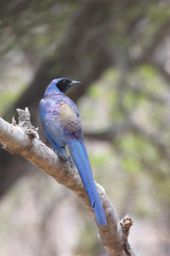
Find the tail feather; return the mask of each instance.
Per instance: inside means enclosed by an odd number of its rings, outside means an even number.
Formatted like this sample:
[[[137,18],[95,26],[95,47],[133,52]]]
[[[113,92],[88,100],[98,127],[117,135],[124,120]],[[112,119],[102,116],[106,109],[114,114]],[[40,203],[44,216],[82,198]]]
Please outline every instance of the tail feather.
[[[85,146],[83,140],[73,139],[69,139],[67,142],[71,155],[76,166],[78,170],[85,188],[89,198],[91,206],[94,210],[97,221],[100,225],[107,225],[107,223],[104,210],[98,193],[96,187],[92,173],[90,164]]]

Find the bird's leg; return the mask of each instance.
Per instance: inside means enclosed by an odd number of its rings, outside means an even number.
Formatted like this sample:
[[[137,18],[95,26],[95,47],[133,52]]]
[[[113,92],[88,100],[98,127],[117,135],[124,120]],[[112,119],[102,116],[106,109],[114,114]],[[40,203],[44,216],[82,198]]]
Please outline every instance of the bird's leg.
[[[60,148],[56,150],[57,149],[54,150],[57,155],[58,155],[61,160],[67,162],[73,169],[73,164],[71,156],[70,156],[68,151],[66,147],[64,146],[62,147],[60,147]]]

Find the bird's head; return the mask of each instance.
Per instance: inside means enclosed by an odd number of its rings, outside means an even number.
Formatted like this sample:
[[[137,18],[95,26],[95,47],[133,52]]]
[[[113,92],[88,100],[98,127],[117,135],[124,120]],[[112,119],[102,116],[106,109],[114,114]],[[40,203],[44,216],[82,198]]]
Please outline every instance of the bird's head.
[[[61,92],[64,93],[70,88],[75,85],[79,85],[80,83],[80,81],[75,81],[68,78],[59,78],[52,80],[48,87],[47,88],[45,94],[46,95],[57,92]]]

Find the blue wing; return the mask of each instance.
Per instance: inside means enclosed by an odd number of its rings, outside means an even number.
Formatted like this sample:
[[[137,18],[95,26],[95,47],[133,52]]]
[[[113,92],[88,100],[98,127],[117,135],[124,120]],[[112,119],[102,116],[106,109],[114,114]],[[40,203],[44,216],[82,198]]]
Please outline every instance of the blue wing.
[[[39,106],[40,117],[44,130],[47,139],[53,148],[62,159],[66,160],[68,159],[68,155],[65,149],[66,142],[62,127],[60,122],[56,115],[52,115],[50,110],[50,112],[49,112],[47,107],[46,106],[46,101],[42,99]]]

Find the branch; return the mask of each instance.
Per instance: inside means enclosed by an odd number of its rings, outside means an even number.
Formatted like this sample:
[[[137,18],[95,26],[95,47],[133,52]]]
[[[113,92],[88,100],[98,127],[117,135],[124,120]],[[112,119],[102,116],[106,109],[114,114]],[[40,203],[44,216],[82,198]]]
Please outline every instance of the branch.
[[[33,164],[45,171],[48,175],[52,176],[55,180],[73,191],[79,196],[88,208],[92,215],[94,219],[95,217],[90,206],[88,198],[85,191],[78,173],[73,167],[70,163],[61,161],[55,153],[38,139],[37,129],[33,127],[30,121],[30,114],[27,108],[24,110],[17,110],[19,115],[19,121],[18,125],[14,119],[11,124],[0,118],[0,142],[3,146],[8,151],[22,156],[28,160]],[[134,255],[128,243],[127,236],[127,229],[121,224],[116,211],[109,200],[102,186],[98,185],[97,184],[97,188],[104,207],[108,225],[105,227],[98,225],[100,239],[105,249],[109,255],[116,256],[121,256]]]
[[[98,132],[87,132],[84,134],[86,138],[92,140],[105,141],[112,144],[115,141],[119,138],[126,134],[131,133],[142,136],[144,138],[153,145],[154,145],[162,157],[166,158],[168,161],[170,158],[170,151],[168,145],[166,145],[166,138],[165,140],[160,132],[148,131],[150,130],[146,129],[141,127],[131,119],[133,118],[129,117],[126,121],[119,124],[114,124],[108,128],[102,131]]]

